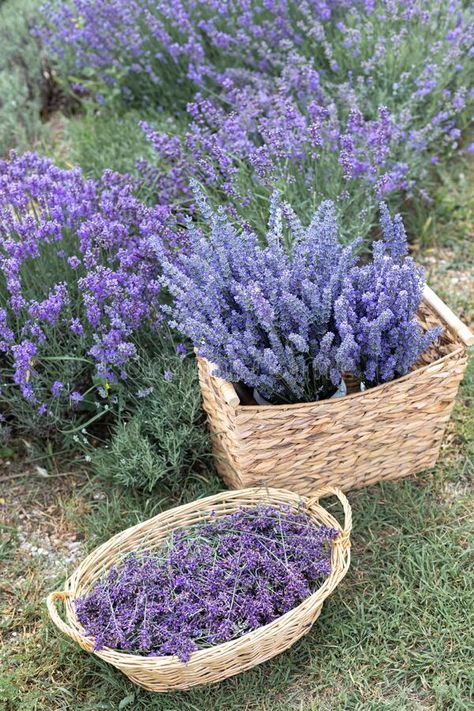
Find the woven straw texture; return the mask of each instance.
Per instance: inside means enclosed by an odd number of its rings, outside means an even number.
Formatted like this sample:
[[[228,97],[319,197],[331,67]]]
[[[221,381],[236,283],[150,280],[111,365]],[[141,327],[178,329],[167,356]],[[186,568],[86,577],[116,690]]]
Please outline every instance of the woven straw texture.
[[[51,593],[46,601],[49,613],[57,627],[87,651],[93,652],[94,640],[85,636],[84,631],[76,616],[73,601],[88,591],[97,580],[127,552],[156,548],[171,531],[191,526],[208,519],[212,511],[219,517],[244,507],[252,507],[259,503],[286,504],[295,509],[303,502],[309,515],[316,525],[324,524],[339,530],[340,534],[332,544],[331,573],[318,590],[295,608],[271,623],[232,641],[192,653],[190,660],[186,665],[173,656],[147,657],[117,652],[109,648],[94,652],[96,656],[118,668],[136,684],[151,691],[166,692],[216,682],[249,669],[279,654],[308,632],[320,613],[324,601],[345,575],[350,563],[350,534],[352,526],[351,509],[342,491],[326,487],[309,499],[303,499],[290,491],[271,489],[250,489],[234,492],[225,492],[172,509],[116,535],[89,555],[68,580],[63,591]],[[343,507],[345,520],[343,527],[319,502],[320,497],[337,495]],[[61,618],[56,607],[56,600],[63,600],[66,622]]]
[[[321,486],[332,485],[345,491],[371,485],[381,480],[392,480],[407,476],[433,466],[437,460],[443,436],[467,362],[467,345],[474,343],[474,337],[439,298],[428,288],[418,317],[425,328],[441,323],[445,329],[439,341],[428,350],[410,373],[399,379],[368,390],[325,401],[292,405],[264,406],[241,405],[232,385],[212,375],[213,367],[204,359],[198,358],[199,375],[204,408],[208,416],[216,468],[228,486],[235,489],[251,486],[266,485],[287,488],[305,496]]]

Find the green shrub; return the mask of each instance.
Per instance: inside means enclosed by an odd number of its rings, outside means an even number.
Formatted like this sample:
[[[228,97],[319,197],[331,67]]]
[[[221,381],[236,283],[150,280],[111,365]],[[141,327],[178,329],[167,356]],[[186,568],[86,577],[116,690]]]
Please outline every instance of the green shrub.
[[[124,412],[113,427],[110,442],[92,454],[93,464],[99,475],[121,485],[151,491],[158,483],[173,490],[180,489],[185,478],[210,466],[210,443],[201,406],[196,364],[193,355],[184,357],[177,354],[172,341],[163,341],[160,345],[160,351],[153,357],[143,356],[130,378],[129,391],[133,382],[134,401],[132,406]]]

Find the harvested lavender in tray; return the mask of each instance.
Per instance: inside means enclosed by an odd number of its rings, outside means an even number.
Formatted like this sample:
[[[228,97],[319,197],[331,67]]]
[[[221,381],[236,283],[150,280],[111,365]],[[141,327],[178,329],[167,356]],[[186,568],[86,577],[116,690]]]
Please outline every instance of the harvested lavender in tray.
[[[295,607],[316,590],[330,573],[331,543],[338,534],[336,529],[316,525],[303,510],[295,511],[283,506],[259,505],[219,517],[212,516],[208,521],[188,529],[174,531],[159,549],[138,552],[127,556],[91,589],[89,593],[76,601],[77,615],[87,634],[95,638],[95,650],[105,647],[148,656],[175,655],[185,663],[193,651],[235,639],[274,620]]]

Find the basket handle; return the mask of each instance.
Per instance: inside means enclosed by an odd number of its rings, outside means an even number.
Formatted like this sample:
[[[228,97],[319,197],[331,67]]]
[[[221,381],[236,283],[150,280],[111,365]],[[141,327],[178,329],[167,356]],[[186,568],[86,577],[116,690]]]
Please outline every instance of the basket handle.
[[[54,591],[48,595],[46,602],[47,608],[51,619],[59,630],[76,642],[85,650],[89,652],[93,650],[94,644],[92,641],[85,638],[65,622],[62,620],[57,610],[55,603],[58,600],[64,600],[73,596],[73,593],[69,591]]]
[[[194,352],[197,358],[201,363],[203,368],[207,371],[207,375],[212,379],[214,385],[218,390],[220,395],[224,400],[228,406],[235,410],[240,404],[240,399],[233,385],[229,382],[213,374],[213,371],[218,370],[217,366],[212,363],[205,358],[199,355],[198,349],[194,347]]]
[[[467,347],[474,346],[474,334],[452,311],[432,289],[426,284],[423,291],[423,299],[436,311],[439,316]]]
[[[208,362],[209,373],[213,380],[215,386],[220,392],[221,396],[229,407],[236,409],[240,403],[240,399],[233,385],[229,382],[213,374],[213,371],[217,370],[217,366],[212,363]]]
[[[312,497],[308,499],[307,504],[308,508],[318,504],[320,499],[327,496],[336,496],[339,500],[343,508],[344,514],[344,521],[343,530],[338,540],[343,541],[346,545],[350,545],[350,536],[352,529],[352,512],[351,507],[347,498],[340,488],[330,486],[326,486],[316,491]]]

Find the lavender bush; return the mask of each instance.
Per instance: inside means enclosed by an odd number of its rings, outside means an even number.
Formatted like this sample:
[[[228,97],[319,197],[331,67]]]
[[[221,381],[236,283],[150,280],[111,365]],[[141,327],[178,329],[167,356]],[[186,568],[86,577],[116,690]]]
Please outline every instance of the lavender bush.
[[[188,530],[174,532],[160,550],[129,555],[120,565],[115,567],[85,596],[76,602],[77,615],[87,634],[95,638],[95,649],[106,647],[151,656],[176,655],[185,663],[193,651],[235,639],[274,620],[295,607],[316,590],[331,570],[331,543],[338,534],[336,529],[315,525],[305,512],[267,505],[262,505],[217,518]]]
[[[206,0],[199,2],[192,0],[91,0],[74,0],[70,2],[48,2],[42,7],[46,25],[38,30],[53,57],[75,81],[75,89],[120,93],[125,99],[158,104],[172,100],[183,107],[198,87],[220,84],[228,67],[243,66],[264,72],[275,71],[290,47],[302,43],[302,30],[298,25],[304,18],[296,3],[285,0]],[[309,0],[302,4],[312,19],[325,21],[331,16],[333,7],[351,5],[347,0]]]
[[[190,127],[181,139],[143,125],[158,154],[160,167],[169,166],[157,180],[162,198],[172,201],[185,194],[190,174],[219,193],[218,201],[229,192],[246,213],[257,192],[268,196],[274,188],[283,189],[288,200],[301,206],[301,216],[325,198],[337,200],[352,218],[365,206],[360,227],[367,232],[374,220],[378,201],[390,195],[412,197],[429,201],[429,178],[440,157],[460,147],[461,130],[465,127],[474,95],[472,81],[473,11],[459,4],[389,2],[377,4],[373,12],[356,4],[343,21],[319,23],[305,34],[306,41],[286,54],[278,74],[234,69],[227,71],[217,96],[202,90],[189,105]],[[322,66],[314,56],[328,54]],[[320,42],[325,50],[318,52]]]
[[[344,248],[340,245],[334,205],[323,202],[306,230],[287,203],[280,205],[277,196],[272,199],[268,231],[263,246],[254,233],[236,228],[223,210],[212,212],[201,191],[196,190],[196,198],[209,229],[203,230],[189,222],[189,249],[172,261],[163,254],[163,280],[174,298],[173,306],[167,307],[174,320],[172,324],[192,340],[201,355],[217,366],[216,374],[231,382],[246,384],[273,403],[311,401],[331,396],[345,372],[352,372],[370,385],[386,381],[405,373],[440,333],[436,329],[424,334],[414,316],[422,298],[423,275],[407,255],[406,235],[399,215],[392,223],[386,207],[382,204],[383,239],[374,246],[374,259],[367,265],[356,263],[356,241]]]
[[[370,226],[378,198],[409,187],[408,164],[396,159],[401,137],[393,116],[383,106],[374,120],[366,120],[358,109],[354,108],[348,117],[340,119],[335,104],[325,107],[314,100],[304,109],[283,78],[275,88],[273,79],[241,89],[228,84],[230,113],[213,100],[199,96],[187,108],[192,122],[182,138],[155,130],[145,121],[141,125],[157,154],[159,168],[154,169],[148,162],[140,165],[144,180],[154,186],[161,203],[193,211],[192,196],[189,189],[190,178],[198,179],[221,202],[230,196],[234,207],[254,224],[258,223],[266,209],[266,201],[275,188],[280,190],[291,204],[297,204],[301,216],[311,213],[320,202],[328,198],[337,200],[340,207],[350,219],[352,236],[360,229]],[[308,69],[299,67],[301,74]]]
[[[162,207],[149,208],[133,197],[130,186],[107,172],[99,182],[85,179],[79,169],[65,170],[56,167],[48,160],[30,152],[20,157],[12,153],[10,160],[0,162],[0,356],[1,377],[0,402],[14,403],[18,414],[24,406],[40,428],[53,429],[65,426],[66,413],[85,408],[91,410],[93,419],[107,411],[116,382],[127,377],[127,363],[136,356],[136,340],[139,333],[158,328],[161,318],[156,307],[160,289],[160,268],[148,237],[159,235],[165,244],[170,236],[164,222],[168,212]]]
[[[216,191],[219,203],[230,192],[243,211],[254,210],[253,218],[264,213],[264,203],[255,200],[255,193],[268,197],[274,188],[285,189],[285,197],[301,207],[301,216],[327,198],[339,201],[353,222],[362,205],[367,206],[359,224],[366,232],[374,220],[378,200],[391,194],[428,198],[427,181],[441,154],[458,149],[473,97],[472,71],[474,14],[472,4],[454,0],[445,3],[410,0],[272,1],[207,2],[139,0],[108,3],[75,0],[71,3],[51,4],[44,10],[51,26],[44,39],[51,52],[72,70],[93,76],[92,89],[100,82],[152,106],[169,93],[176,107],[178,92],[182,92],[182,107],[188,102],[189,128],[182,138],[145,127],[158,154],[159,171],[141,167],[156,188],[159,202],[180,206],[189,199],[188,182],[192,175]]]

